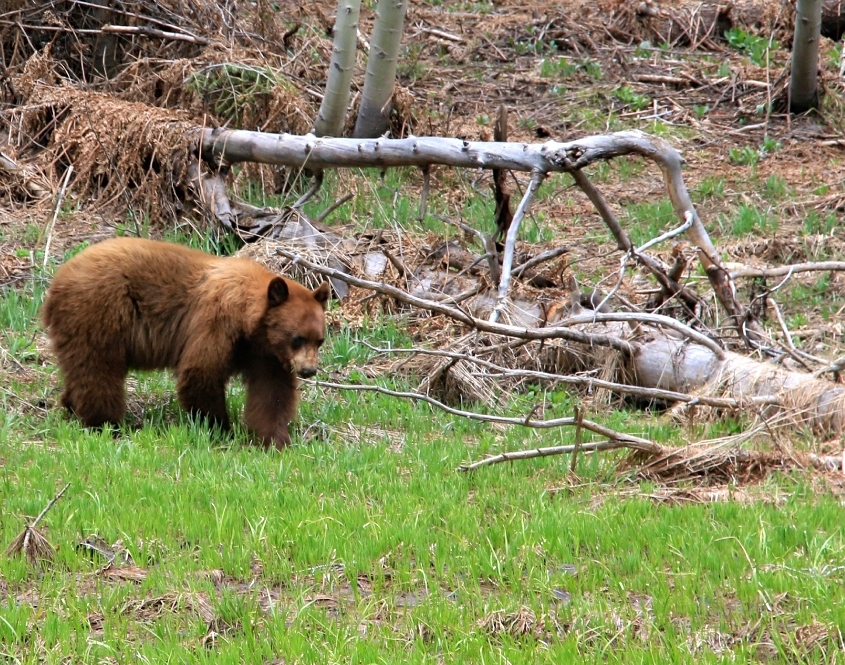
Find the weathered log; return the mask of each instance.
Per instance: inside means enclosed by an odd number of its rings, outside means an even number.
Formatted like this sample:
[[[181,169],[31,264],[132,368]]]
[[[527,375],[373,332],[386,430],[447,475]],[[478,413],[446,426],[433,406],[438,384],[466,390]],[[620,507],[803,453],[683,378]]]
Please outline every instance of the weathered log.
[[[425,170],[436,164],[467,168],[507,169],[532,173],[532,182],[513,220],[503,258],[499,294],[502,299],[510,280],[515,237],[518,221],[530,202],[531,194],[545,175],[552,172],[570,172],[583,184],[586,178],[581,170],[594,162],[631,154],[639,154],[656,163],[662,171],[670,200],[680,221],[689,224],[687,234],[698,249],[699,257],[719,301],[741,331],[748,323],[746,310],[736,299],[729,274],[720,265],[717,251],[696,211],[682,177],[680,154],[665,141],[638,131],[628,131],[587,137],[566,143],[551,141],[540,144],[476,142],[436,137],[412,137],[404,139],[366,139],[320,138],[313,135],[267,134],[242,130],[204,129],[196,131],[203,158],[212,163],[249,161],[306,168],[318,171],[329,168],[417,166]],[[498,316],[500,306],[493,313]]]
[[[523,339],[566,340],[568,349],[578,354],[579,347],[587,356],[597,344],[619,353],[617,364],[634,385],[673,392],[730,398],[740,405],[752,405],[765,417],[779,416],[781,423],[803,428],[825,437],[838,435],[845,431],[845,388],[809,374],[792,370],[772,362],[762,362],[721,348],[712,340],[669,317],[634,313],[606,313],[586,311],[548,320],[543,328],[531,327],[530,322],[516,327],[493,323],[446,304],[407,294],[398,288],[338,273],[332,269],[300,259],[302,264],[319,274],[344,280],[352,285],[382,293],[411,306],[446,315],[477,331]],[[280,255],[296,258],[290,252],[279,250]],[[685,402],[684,408],[695,406],[694,402]]]

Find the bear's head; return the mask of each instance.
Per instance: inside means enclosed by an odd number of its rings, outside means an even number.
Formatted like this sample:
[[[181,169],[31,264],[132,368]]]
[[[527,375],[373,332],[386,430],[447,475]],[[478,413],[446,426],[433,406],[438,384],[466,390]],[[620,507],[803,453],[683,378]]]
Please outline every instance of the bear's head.
[[[291,280],[286,280],[280,277],[274,277],[269,284],[267,292],[267,309],[263,323],[264,332],[270,352],[300,377],[307,378],[314,376],[318,368],[318,351],[325,338],[325,313],[330,292],[329,282],[324,282],[312,291]]]

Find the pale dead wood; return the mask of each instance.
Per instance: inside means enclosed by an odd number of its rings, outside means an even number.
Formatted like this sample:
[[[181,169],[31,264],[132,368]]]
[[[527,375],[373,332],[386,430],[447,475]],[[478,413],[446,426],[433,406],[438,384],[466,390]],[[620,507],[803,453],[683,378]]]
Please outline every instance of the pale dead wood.
[[[543,420],[532,419],[530,412],[527,417],[513,417],[479,413],[451,407],[425,394],[412,392],[391,390],[378,385],[362,384],[343,384],[303,378],[302,382],[319,387],[358,392],[376,392],[395,397],[425,402],[450,414],[477,421],[520,426],[535,429],[550,429],[566,426],[577,426],[579,418],[567,417]],[[651,441],[630,434],[617,432],[591,420],[581,419],[581,427],[612,440],[620,442],[633,449],[649,451],[654,450],[654,445]]]
[[[806,272],[845,271],[845,262],[839,261],[825,261],[821,262],[811,262],[779,266],[770,268],[744,268],[733,271],[730,274],[732,279],[752,277],[777,277],[790,276],[794,274]]]
[[[740,409],[757,406],[776,405],[780,403],[778,397],[759,397],[749,396],[740,399],[691,394],[681,392],[614,382],[591,376],[570,375],[517,368],[511,368],[469,354],[437,349],[409,348],[383,348],[375,347],[363,342],[375,352],[387,355],[396,354],[418,354],[435,356],[468,362],[489,370],[484,376],[496,378],[503,377],[529,378],[552,383],[559,383],[586,388],[587,393],[597,389],[604,389],[621,394],[628,394],[651,400],[684,403],[691,406],[700,405],[726,409]],[[845,365],[845,359],[841,362]]]
[[[414,296],[402,290],[384,283],[361,279],[332,268],[315,264],[289,251],[278,249],[277,253],[293,262],[298,263],[319,274],[340,280],[352,285],[371,290],[388,296],[415,307],[446,315],[479,331],[523,339],[562,339],[594,346],[608,346],[629,355],[635,352],[635,345],[614,336],[586,333],[560,328],[541,328],[521,327],[495,323],[476,318],[457,308],[438,302]]]
[[[566,454],[573,454],[573,460],[575,452],[598,452],[615,450],[631,447],[627,443],[613,439],[604,441],[584,443],[507,452],[485,458],[476,462],[460,465],[457,470],[463,472],[470,472],[482,467],[505,462],[514,461]],[[661,453],[665,448],[654,443],[654,453]]]
[[[570,172],[583,189],[586,178],[580,170],[594,162],[637,153],[656,163],[661,170],[673,208],[682,224],[692,219],[687,234],[698,249],[700,259],[718,299],[743,334],[755,334],[756,326],[736,298],[730,275],[721,267],[716,249],[694,207],[682,177],[680,154],[665,141],[636,130],[587,137],[565,143],[550,141],[542,144],[477,142],[436,137],[413,137],[402,139],[367,139],[319,138],[313,135],[267,134],[243,130],[199,129],[195,131],[195,141],[201,145],[203,157],[214,164],[221,160],[232,163],[244,161],[309,168],[316,172],[329,168],[414,166],[427,169],[434,165],[445,165],[465,168],[507,169],[532,173],[532,179],[517,212],[524,215],[540,182],[551,172]],[[499,294],[506,291],[513,263],[514,236],[512,243],[506,243]]]
[[[53,547],[37,527],[47,513],[63,495],[71,484],[67,483],[48,503],[31,524],[27,525],[5,550],[6,557],[13,557],[23,552],[26,558],[33,566],[52,560],[54,552]]]
[[[48,263],[49,254],[53,236],[53,230],[61,208],[70,178],[73,172],[73,165],[69,165],[62,183],[56,202],[53,215],[47,231],[47,236],[44,249],[44,254],[42,268],[45,269]]]
[[[206,45],[210,43],[207,39],[186,34],[166,31],[144,26],[108,25],[103,25],[99,30],[104,33],[133,34],[156,38],[165,40],[182,41],[195,44]],[[91,33],[96,34],[96,29]]]

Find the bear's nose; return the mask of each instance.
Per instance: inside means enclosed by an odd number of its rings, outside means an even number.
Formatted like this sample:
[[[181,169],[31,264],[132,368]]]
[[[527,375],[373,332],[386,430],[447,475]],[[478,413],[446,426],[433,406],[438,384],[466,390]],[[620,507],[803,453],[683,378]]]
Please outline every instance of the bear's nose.
[[[310,378],[314,376],[317,372],[317,368],[313,367],[303,367],[298,370],[299,376],[303,378]]]

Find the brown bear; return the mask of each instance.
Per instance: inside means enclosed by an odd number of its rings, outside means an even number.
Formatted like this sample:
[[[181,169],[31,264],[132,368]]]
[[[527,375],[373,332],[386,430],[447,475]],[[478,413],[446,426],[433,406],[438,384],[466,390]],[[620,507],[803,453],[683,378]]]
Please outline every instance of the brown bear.
[[[225,399],[227,382],[235,373],[243,376],[247,389],[244,422],[261,443],[282,448],[290,442],[288,426],[297,411],[297,375],[308,378],[317,372],[318,350],[324,341],[326,308],[330,290],[327,281],[313,291],[273,273],[249,259],[221,258],[174,244],[135,238],[116,238],[90,246],[58,269],[46,297],[42,316],[64,377],[63,405],[91,428],[122,421],[125,411],[125,378],[129,369],[147,370],[169,368],[175,369],[179,401],[186,410],[227,431],[230,426]]]

